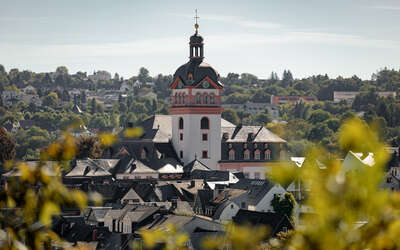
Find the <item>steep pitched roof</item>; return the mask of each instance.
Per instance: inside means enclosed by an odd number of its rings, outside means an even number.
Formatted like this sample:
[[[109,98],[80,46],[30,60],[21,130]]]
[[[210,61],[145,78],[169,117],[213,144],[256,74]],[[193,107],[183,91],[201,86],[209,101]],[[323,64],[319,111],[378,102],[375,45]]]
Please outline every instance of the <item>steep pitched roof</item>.
[[[104,176],[109,176],[113,175],[110,172],[117,164],[119,160],[117,159],[92,159],[86,158],[88,159],[81,160],[77,160],[75,166],[70,172],[66,174],[66,177],[80,177],[87,176],[85,177]]]
[[[124,196],[121,200],[121,202],[123,202],[129,200],[139,200],[139,202],[143,202],[142,198],[137,194],[133,188],[131,188]]]
[[[270,131],[266,128],[262,126],[242,126],[240,125],[234,128],[228,127],[221,128],[222,136],[224,133],[228,133],[229,137],[225,142],[249,142],[247,141],[256,142],[285,143],[286,141]]]
[[[211,171],[211,169],[206,166],[206,165],[199,161],[199,160],[196,159],[186,165],[185,167],[184,165],[184,172],[188,173],[189,172],[193,172],[191,171],[198,170]]]

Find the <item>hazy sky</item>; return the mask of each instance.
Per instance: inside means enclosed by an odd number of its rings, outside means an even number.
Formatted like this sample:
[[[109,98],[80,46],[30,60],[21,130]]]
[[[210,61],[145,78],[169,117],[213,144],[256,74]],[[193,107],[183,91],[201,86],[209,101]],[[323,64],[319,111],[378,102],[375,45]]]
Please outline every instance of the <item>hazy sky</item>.
[[[188,39],[194,32],[193,23],[194,9],[198,8],[199,14],[200,33],[205,39],[205,61],[211,64],[223,75],[232,72],[240,73],[245,72],[254,74],[261,78],[268,78],[271,71],[276,71],[280,76],[284,69],[290,69],[296,78],[316,74],[327,74],[332,77],[357,75],[364,79],[369,79],[372,73],[385,66],[398,69],[400,65],[400,0],[263,0],[255,1],[185,0],[174,1],[100,0],[46,0],[0,0],[0,62],[8,71],[12,68],[27,69],[37,72],[45,72],[54,71],[58,65],[66,65],[71,72],[81,71],[106,70],[112,73],[116,72],[125,77],[135,76],[142,65],[148,68],[151,75],[161,74],[173,74],[176,68],[188,60]]]

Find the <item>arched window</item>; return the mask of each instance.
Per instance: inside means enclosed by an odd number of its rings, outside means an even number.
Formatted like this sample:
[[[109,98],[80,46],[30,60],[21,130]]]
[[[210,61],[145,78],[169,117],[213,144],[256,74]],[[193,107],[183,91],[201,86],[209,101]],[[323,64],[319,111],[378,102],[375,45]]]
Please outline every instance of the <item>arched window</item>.
[[[232,148],[230,151],[229,149],[229,160],[235,160],[235,152]]]
[[[183,104],[187,103],[186,102],[186,94],[183,94]]]
[[[258,150],[255,150],[254,155],[254,159],[256,160],[260,160],[260,150],[256,149]]]
[[[203,96],[203,104],[208,104],[208,96],[209,95],[205,94]]]
[[[207,117],[203,117],[201,120],[201,129],[209,129],[209,119]]]
[[[266,160],[270,160],[271,158],[271,150],[267,149],[266,151],[265,149],[265,155],[264,159]]]
[[[250,152],[247,148],[244,152],[243,156],[244,160],[250,160]]]
[[[179,120],[179,129],[183,129],[184,127],[184,121],[182,117],[180,117]]]
[[[140,157],[142,160],[147,158],[147,152],[146,148],[141,148]]]
[[[177,104],[178,104],[178,95],[179,94],[175,93],[174,103]]]
[[[182,103],[181,102],[181,94],[178,94],[178,104]]]
[[[214,94],[211,94],[210,97],[210,104],[214,104],[215,102],[214,98]]]
[[[197,94],[196,95],[196,104],[200,104],[201,102],[201,97],[199,93]]]

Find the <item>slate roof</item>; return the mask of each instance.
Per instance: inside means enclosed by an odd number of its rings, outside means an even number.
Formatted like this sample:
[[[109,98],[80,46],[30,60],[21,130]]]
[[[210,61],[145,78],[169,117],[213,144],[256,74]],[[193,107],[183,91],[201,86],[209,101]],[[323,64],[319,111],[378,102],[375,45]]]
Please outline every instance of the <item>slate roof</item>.
[[[206,166],[206,165],[199,161],[199,160],[196,159],[186,165],[185,167],[184,165],[184,172],[186,173],[191,172],[195,170],[211,171],[211,169]]]
[[[294,228],[293,224],[291,223],[289,218],[285,215],[281,215],[276,213],[268,212],[261,212],[245,210],[240,209],[236,215],[232,218],[235,223],[240,224],[248,224],[256,226],[259,225],[264,225],[268,226],[271,230],[271,235],[275,235],[279,232],[285,227],[289,230]]]
[[[139,200],[139,202],[143,202],[142,198],[131,188],[124,196],[121,200],[121,202],[123,202],[129,200]]]
[[[261,200],[274,186],[274,184],[268,180],[246,179],[240,179],[238,182],[230,185],[230,188],[234,189],[238,189],[247,190],[246,196],[246,200],[247,204],[252,205],[257,205]]]
[[[85,220],[89,222],[104,222],[104,217],[108,211],[112,209],[111,207],[89,207],[83,212],[84,214]]]
[[[88,159],[81,160],[77,160],[75,166],[70,172],[66,174],[66,177],[87,177],[112,176],[111,171],[117,164],[119,160],[117,159],[94,159],[86,158]]]
[[[240,125],[236,127],[221,127],[222,136],[224,133],[228,133],[229,137],[225,142],[247,142],[251,141],[252,142],[275,143],[285,143],[286,141],[273,133],[265,127],[261,126],[242,126]],[[253,134],[253,137],[249,136]]]
[[[139,160],[133,159],[131,159],[128,164],[121,164],[121,166],[119,166],[115,173],[122,174],[122,173],[126,174],[143,173],[155,173],[157,172],[153,169],[149,167]]]

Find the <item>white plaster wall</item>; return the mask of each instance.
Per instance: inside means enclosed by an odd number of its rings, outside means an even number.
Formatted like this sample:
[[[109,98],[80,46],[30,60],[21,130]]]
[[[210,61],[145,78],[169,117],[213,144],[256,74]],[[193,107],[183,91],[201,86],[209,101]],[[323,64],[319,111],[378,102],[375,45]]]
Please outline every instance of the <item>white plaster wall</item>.
[[[185,165],[195,159],[195,155],[197,155],[197,159],[199,160],[212,169],[218,169],[218,162],[221,158],[221,116],[218,114],[184,114],[180,115],[172,115],[172,142],[178,156],[180,156],[180,151],[183,150],[183,161]],[[208,130],[200,130],[200,122],[203,117],[208,117],[210,126]],[[179,131],[178,123],[180,117],[182,117],[184,121],[184,129]],[[208,150],[208,159],[202,159],[202,150]],[[208,133],[208,141],[202,141],[202,133]],[[183,134],[183,141],[179,141],[181,131]]]
[[[286,191],[283,187],[278,184],[277,184],[268,192],[256,206],[255,209],[256,211],[265,212],[273,212],[273,207],[271,206],[271,202],[274,196],[274,194],[279,194],[283,195]]]
[[[260,173],[260,175],[259,179],[265,179],[265,175],[267,171],[267,167],[243,167],[243,173],[247,173],[249,174],[249,178],[255,178],[255,174],[256,172]]]

